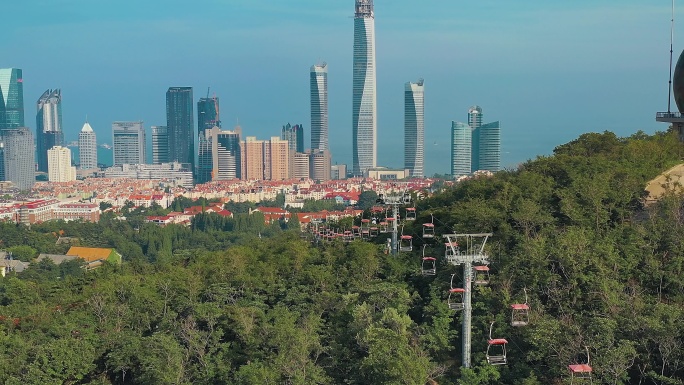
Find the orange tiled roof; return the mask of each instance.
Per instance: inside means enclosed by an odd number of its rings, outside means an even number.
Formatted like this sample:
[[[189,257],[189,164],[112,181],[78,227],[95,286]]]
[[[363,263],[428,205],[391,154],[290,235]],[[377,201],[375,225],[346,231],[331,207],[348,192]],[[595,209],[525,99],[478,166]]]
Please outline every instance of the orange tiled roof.
[[[77,247],[73,246],[68,250],[66,255],[70,255],[77,256],[83,259],[88,262],[91,262],[97,260],[103,260],[108,258],[111,253],[113,249],[109,248],[99,248]]]

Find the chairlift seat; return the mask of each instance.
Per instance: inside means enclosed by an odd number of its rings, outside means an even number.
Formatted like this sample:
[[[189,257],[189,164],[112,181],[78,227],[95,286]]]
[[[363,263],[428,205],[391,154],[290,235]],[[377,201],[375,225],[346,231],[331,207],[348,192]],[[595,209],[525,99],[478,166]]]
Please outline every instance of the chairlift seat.
[[[503,365],[507,364],[506,345],[509,342],[505,339],[502,338],[498,339],[488,339],[488,346],[486,356],[487,362],[492,365]],[[497,354],[496,354],[490,352],[498,350]]]
[[[568,365],[568,367],[573,374],[583,374],[590,373],[592,372],[592,368],[590,365],[586,364],[575,364],[571,365]]]
[[[481,266],[476,266],[473,268],[475,273],[474,282],[477,285],[488,285],[489,283],[489,273],[490,269],[489,267],[484,265],[479,265]]]
[[[435,234],[434,231],[434,224],[432,223],[424,223],[423,226],[423,238],[434,238]]]
[[[436,258],[432,257],[422,257],[421,271],[423,275],[436,275]]]

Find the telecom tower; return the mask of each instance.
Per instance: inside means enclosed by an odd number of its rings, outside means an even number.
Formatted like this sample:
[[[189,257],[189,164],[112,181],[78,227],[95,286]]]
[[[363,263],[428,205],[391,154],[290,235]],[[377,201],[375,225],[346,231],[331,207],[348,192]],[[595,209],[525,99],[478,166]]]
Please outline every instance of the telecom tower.
[[[445,234],[447,253],[446,259],[448,263],[456,266],[463,265],[463,289],[462,346],[462,366],[467,368],[471,367],[471,335],[472,307],[471,302],[474,265],[485,266],[489,264],[489,257],[485,251],[484,248],[489,237],[493,235],[492,233],[476,233],[472,234]]]

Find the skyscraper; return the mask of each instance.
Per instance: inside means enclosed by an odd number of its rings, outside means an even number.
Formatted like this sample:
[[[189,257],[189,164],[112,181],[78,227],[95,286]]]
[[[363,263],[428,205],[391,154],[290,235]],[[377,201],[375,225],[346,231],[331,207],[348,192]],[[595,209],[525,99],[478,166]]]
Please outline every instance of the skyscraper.
[[[146,164],[146,137],[142,121],[135,122],[116,122],[112,123],[113,141],[113,158],[114,166],[125,164]]]
[[[97,146],[96,135],[87,121],[83,126],[79,134],[79,161],[81,170],[91,170],[97,168]]]
[[[328,136],[328,99],[327,64],[323,63],[319,65],[317,64],[312,66],[310,71],[311,115],[311,150],[325,150],[329,149]]]
[[[52,90],[48,88],[37,101],[36,127],[37,159],[38,171],[48,172],[48,150],[55,146],[63,146],[64,142],[62,127],[61,93],[60,89]]]
[[[373,0],[355,0],[354,34],[353,73],[353,114],[352,118],[353,124],[353,175],[362,175],[367,169],[376,167],[377,153],[376,73],[375,51],[374,12]]]
[[[169,146],[168,131],[166,126],[151,126],[152,134],[152,164],[169,163]]]
[[[200,98],[197,104],[198,120],[198,134],[204,134],[206,129],[212,129],[214,126],[221,127],[221,123],[219,119],[219,98],[215,96],[211,98]]]
[[[304,131],[303,126],[299,124],[292,126],[288,123],[281,129],[281,135],[280,139],[289,141],[288,147],[291,151],[295,152],[304,153]]]
[[[166,94],[166,107],[168,138],[169,154],[168,160],[171,162],[178,162],[190,165],[194,173],[195,159],[193,118],[193,96],[192,87],[170,87]]]
[[[422,78],[416,83],[409,82],[405,84],[405,125],[404,156],[405,164],[404,168],[408,169],[411,177],[424,177],[424,83]]]
[[[242,155],[239,132],[231,131],[227,131],[221,130],[217,125],[212,128],[205,130],[205,133],[199,135],[202,138],[197,179],[197,183],[205,183],[214,180],[220,180],[241,179],[242,175]]]
[[[215,167],[213,157],[213,145],[208,135],[214,132],[212,128],[216,127],[220,130],[221,124],[219,114],[219,98],[215,96],[211,98],[200,98],[197,104],[198,120],[198,163],[195,178],[197,183],[206,183],[216,178],[214,171]],[[240,175],[240,163],[237,164],[238,169],[237,174]],[[239,146],[239,132],[238,135],[238,148]]]
[[[69,148],[60,146],[54,146],[47,151],[48,169],[48,180],[51,182],[68,182],[76,180],[76,170],[71,164],[71,152]]]
[[[33,135],[28,127],[20,127],[19,128],[7,129],[3,130],[2,135],[2,141],[4,144],[4,179],[12,182],[21,190],[30,190],[35,182],[35,156]]]
[[[501,156],[500,124],[498,121],[490,123],[483,124],[483,115],[481,107],[477,106],[472,106],[468,112],[468,124],[452,122],[452,175],[457,176],[465,175],[479,171],[486,171],[495,172],[500,170]],[[470,158],[468,162],[465,161],[466,131],[469,131],[469,154]]]
[[[21,69],[13,68],[0,69],[0,130],[15,128],[24,127],[24,114],[23,91],[23,77]]]

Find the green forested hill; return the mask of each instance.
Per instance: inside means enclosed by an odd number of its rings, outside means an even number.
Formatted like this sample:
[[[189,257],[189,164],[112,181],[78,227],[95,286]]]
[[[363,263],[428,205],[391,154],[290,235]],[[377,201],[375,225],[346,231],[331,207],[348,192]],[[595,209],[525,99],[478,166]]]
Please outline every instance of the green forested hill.
[[[53,232],[81,238],[82,245],[117,247],[127,262],[87,273],[76,267],[38,263],[25,272],[0,279],[0,383],[9,384],[553,384],[569,383],[567,365],[585,360],[584,349],[588,346],[596,384],[684,384],[684,222],[681,197],[671,194],[645,209],[641,202],[646,182],[681,160],[684,149],[674,134],[662,133],[621,138],[605,133],[587,134],[556,149],[554,155],[527,162],[517,170],[497,173],[494,177],[469,180],[418,203],[418,220],[403,233],[416,235],[416,250],[423,249],[418,235],[422,223],[435,219],[438,234],[457,232],[494,232],[487,249],[492,258],[492,283],[476,289],[473,296],[473,370],[460,370],[460,313],[448,310],[446,299],[450,276],[460,268],[446,265],[439,257],[437,277],[423,277],[419,273],[421,251],[385,256],[380,244],[361,242],[311,245],[292,230],[221,222],[214,218],[200,218],[191,228],[142,226],[135,230],[130,224],[106,219],[99,224],[53,223],[27,228],[0,224],[0,244],[20,252],[59,252]],[[509,339],[509,366],[490,366],[484,360],[488,328],[495,321],[495,336]],[[526,290],[532,312],[529,326],[511,328],[509,304],[523,301]],[[445,249],[435,242],[426,251],[441,257]]]

